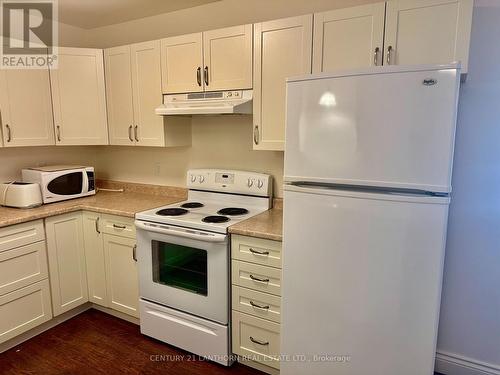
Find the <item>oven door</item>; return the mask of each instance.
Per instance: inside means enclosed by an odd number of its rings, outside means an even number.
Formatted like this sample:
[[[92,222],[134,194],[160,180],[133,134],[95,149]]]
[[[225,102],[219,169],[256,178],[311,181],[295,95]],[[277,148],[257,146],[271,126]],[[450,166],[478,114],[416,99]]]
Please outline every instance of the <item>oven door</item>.
[[[229,251],[227,235],[188,229],[174,226],[140,221],[136,221],[137,233],[137,255],[139,271],[140,295],[142,299],[151,301],[224,324],[228,323],[229,308],[228,304],[229,296]]]

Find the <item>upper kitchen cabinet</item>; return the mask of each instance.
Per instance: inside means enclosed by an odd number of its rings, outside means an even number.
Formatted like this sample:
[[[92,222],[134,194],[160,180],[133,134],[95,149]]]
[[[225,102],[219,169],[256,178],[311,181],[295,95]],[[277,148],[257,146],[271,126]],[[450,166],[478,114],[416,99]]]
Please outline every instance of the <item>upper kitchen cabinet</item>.
[[[106,86],[110,140],[111,145],[164,146],[182,146],[191,144],[191,126],[189,120],[185,118],[166,118],[155,114],[155,109],[162,101],[162,81],[160,51],[160,41],[150,41],[131,45],[112,48],[105,50]]]
[[[312,15],[308,15],[254,24],[254,84],[253,117],[254,121],[253,148],[257,150],[284,150],[285,128],[286,90],[286,78],[293,76],[311,73],[312,39],[312,27],[313,19]]]
[[[73,48],[59,48],[59,54],[58,69],[51,70],[52,99],[57,145],[103,145],[108,144],[108,137],[104,75],[103,51],[99,49]]]
[[[203,72],[205,91],[210,91],[240,89],[248,89],[252,88],[252,24],[244,25],[209,31],[203,33],[204,68]]]
[[[247,89],[252,87],[252,25],[238,26],[198,33],[166,38],[161,41],[162,77],[163,92],[168,94],[239,89]]]
[[[49,70],[22,69],[20,70],[0,70],[0,107],[3,131],[3,139],[5,147],[26,146],[42,146],[55,144],[54,135]]]
[[[360,68],[372,66],[382,65],[383,44],[384,34],[385,2],[372,4],[314,14],[313,70],[315,73],[346,69]]]
[[[388,64],[440,64],[455,61],[462,61],[462,73],[467,73],[469,48],[473,7],[473,0],[395,0],[387,2],[384,60]]]

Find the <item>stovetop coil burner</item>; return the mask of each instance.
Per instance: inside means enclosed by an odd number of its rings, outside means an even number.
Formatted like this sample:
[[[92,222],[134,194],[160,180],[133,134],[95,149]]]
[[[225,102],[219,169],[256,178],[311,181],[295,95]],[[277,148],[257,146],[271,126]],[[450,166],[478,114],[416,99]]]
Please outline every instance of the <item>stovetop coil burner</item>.
[[[226,222],[230,220],[228,217],[224,216],[221,216],[213,215],[211,216],[207,216],[202,219],[203,222],[210,223],[222,223]]]
[[[247,209],[243,208],[231,207],[227,207],[229,208],[224,208],[218,211],[217,214],[221,215],[225,215],[234,216],[248,214],[249,211]]]
[[[199,202],[188,202],[181,205],[182,208],[191,208],[191,209],[195,208],[199,208],[204,207],[204,204],[203,204]]]
[[[167,209],[162,209],[156,212],[157,215],[164,216],[180,216],[188,213],[189,211],[183,208],[165,208]]]

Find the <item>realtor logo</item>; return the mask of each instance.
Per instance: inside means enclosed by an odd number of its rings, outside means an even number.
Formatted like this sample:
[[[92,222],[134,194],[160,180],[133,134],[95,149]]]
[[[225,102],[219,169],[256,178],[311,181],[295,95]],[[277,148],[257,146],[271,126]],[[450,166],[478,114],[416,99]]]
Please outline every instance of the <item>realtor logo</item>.
[[[57,14],[58,7],[57,0],[0,0],[0,9],[1,31],[3,38],[0,53],[0,69],[37,69],[56,68],[57,60],[58,33]]]

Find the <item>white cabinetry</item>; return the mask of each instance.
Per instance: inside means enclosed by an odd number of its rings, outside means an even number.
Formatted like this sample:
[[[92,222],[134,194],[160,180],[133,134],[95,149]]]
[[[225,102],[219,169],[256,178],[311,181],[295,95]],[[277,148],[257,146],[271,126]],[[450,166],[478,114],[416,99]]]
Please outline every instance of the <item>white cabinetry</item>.
[[[253,117],[254,121],[253,148],[257,150],[283,150],[285,136],[286,78],[293,76],[311,73],[312,27],[312,15],[302,16],[254,24],[254,84]]]
[[[28,146],[43,146],[55,144],[49,71],[45,69],[24,69],[10,70],[0,70],[0,107],[3,131],[3,139],[5,147]]]
[[[166,38],[161,41],[162,75],[163,93],[180,93],[240,89],[247,89],[252,87],[252,25],[243,25],[198,33]]]
[[[61,48],[59,50],[58,69],[51,70],[52,99],[57,145],[103,145],[108,144],[104,74],[103,51],[99,49],[73,48]]]
[[[88,293],[82,218],[81,212],[76,212],[48,218],[45,221],[49,267],[54,315],[58,315],[70,310],[88,301]]]
[[[111,145],[166,146],[182,146],[191,144],[191,128],[190,121],[185,118],[166,118],[155,114],[155,110],[162,102],[162,83],[160,53],[160,41],[150,41],[131,45],[116,47],[105,50],[106,86],[110,140]]]

